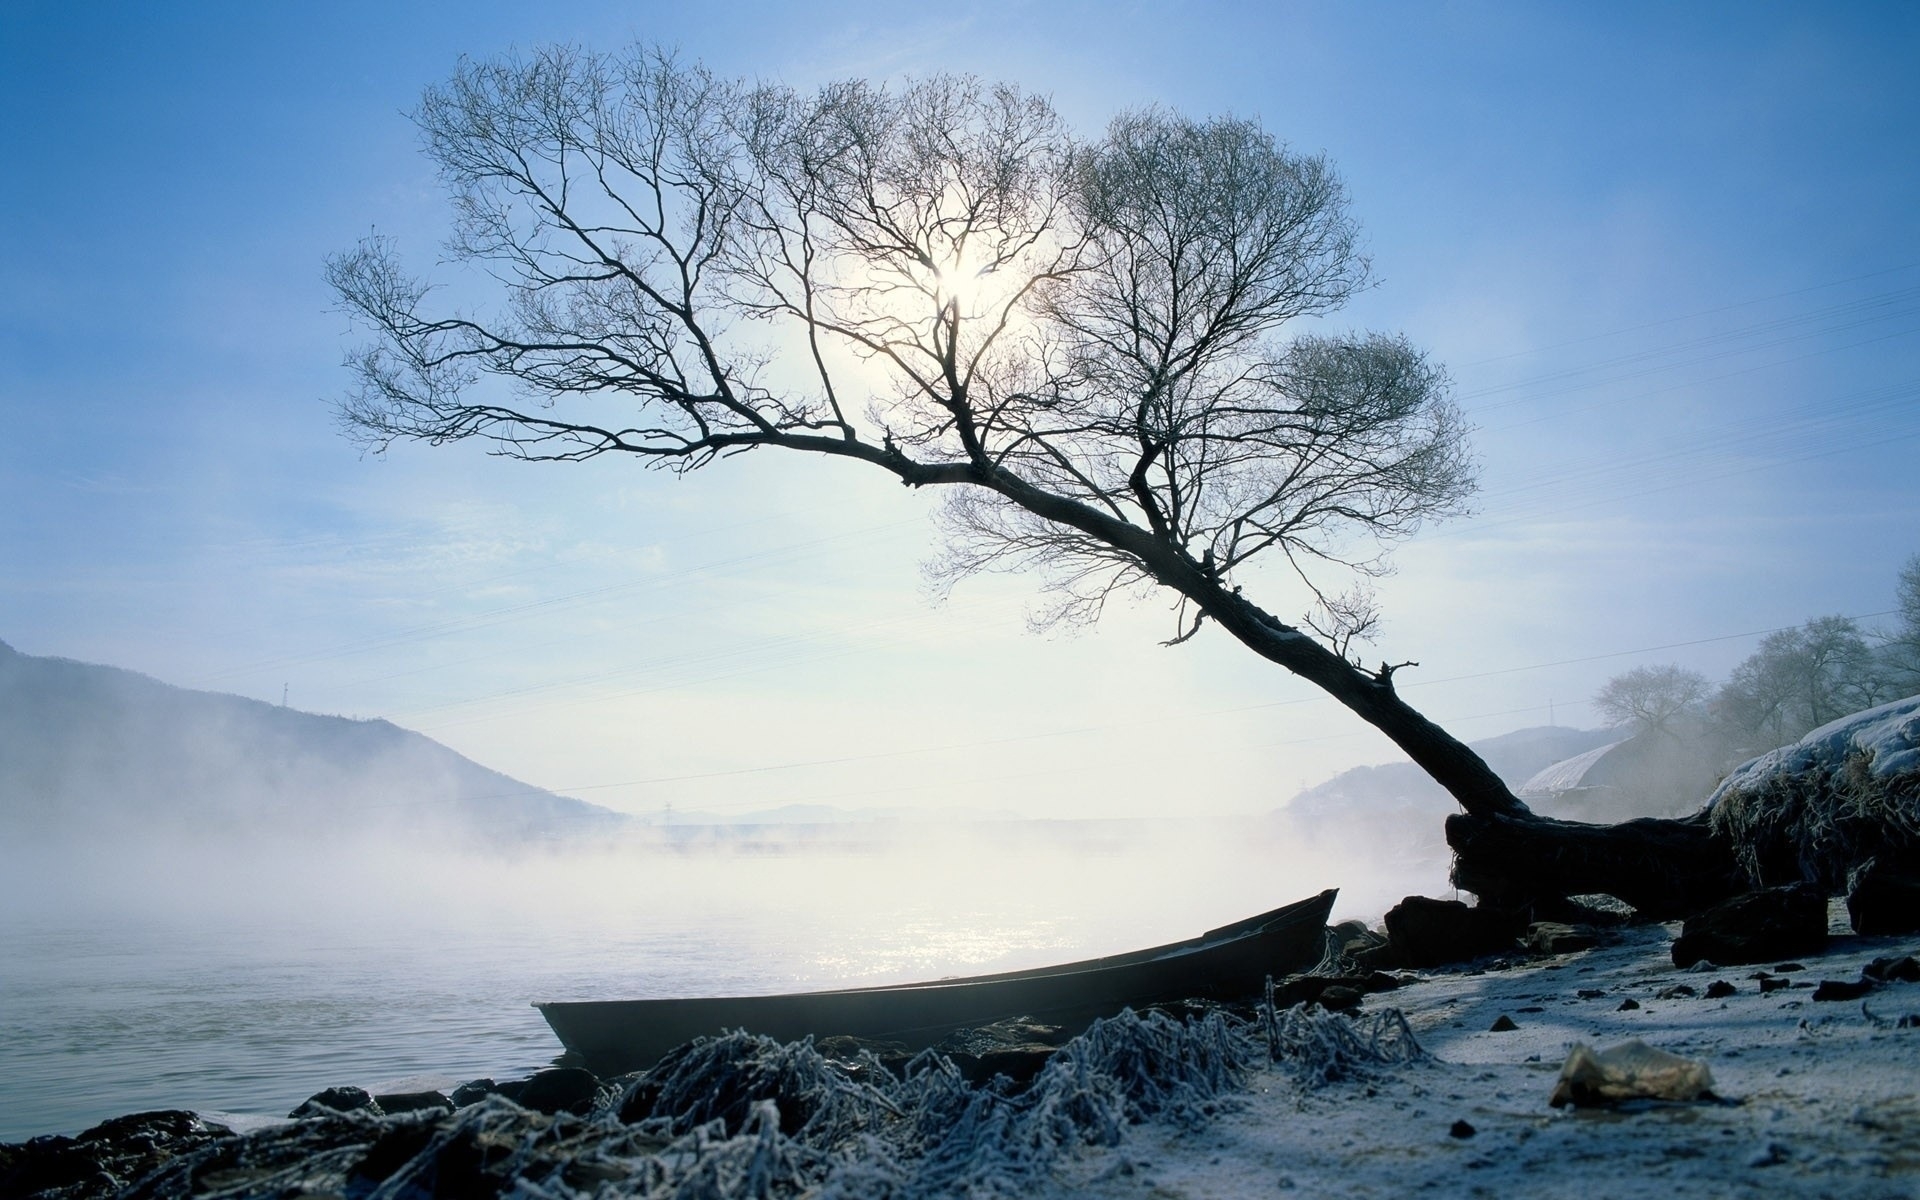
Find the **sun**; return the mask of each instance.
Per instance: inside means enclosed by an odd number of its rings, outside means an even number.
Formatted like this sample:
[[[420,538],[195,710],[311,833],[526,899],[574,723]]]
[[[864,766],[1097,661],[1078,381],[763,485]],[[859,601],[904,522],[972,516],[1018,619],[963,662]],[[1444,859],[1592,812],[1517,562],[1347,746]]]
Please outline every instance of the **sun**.
[[[943,310],[952,305],[963,316],[978,316],[995,298],[994,278],[998,264],[991,259],[964,248],[936,272],[932,292],[937,306]]]

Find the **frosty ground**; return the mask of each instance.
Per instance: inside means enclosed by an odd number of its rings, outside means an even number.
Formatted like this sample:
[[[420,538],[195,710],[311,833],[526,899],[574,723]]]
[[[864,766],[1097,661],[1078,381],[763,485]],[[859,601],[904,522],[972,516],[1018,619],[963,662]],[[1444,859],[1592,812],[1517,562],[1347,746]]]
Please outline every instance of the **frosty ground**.
[[[1858,1002],[1813,1002],[1814,985],[1822,979],[1855,980],[1871,958],[1920,951],[1914,938],[1869,938],[1852,935],[1837,904],[1827,953],[1801,960],[1806,970],[1777,975],[1793,984],[1763,994],[1754,974],[1780,964],[1699,972],[1675,969],[1667,952],[1677,925],[1625,930],[1614,945],[1535,962],[1445,972],[1368,1001],[1399,1007],[1431,1058],[1373,1076],[1300,1090],[1278,1069],[1255,1076],[1237,1107],[1193,1132],[1153,1123],[1136,1126],[1121,1146],[1081,1151],[1058,1171],[1057,1194],[1090,1197],[1397,1196],[1418,1190],[1438,1195],[1694,1196],[1920,1197],[1920,1028],[1889,1026],[1890,1020],[1920,1011],[1920,985],[1892,984]],[[1708,1063],[1720,1102],[1554,1110],[1547,1101],[1572,1043],[1606,1047],[1634,1038]],[[1734,985],[1733,995],[1706,1000],[1707,986],[1719,979]],[[1692,998],[1659,999],[1657,994],[1680,984],[1694,989]],[[1502,1015],[1518,1028],[1491,1032]],[[1455,1136],[1456,1121],[1471,1127],[1471,1136]]]
[[[1835,904],[1825,953],[1767,967],[1679,969],[1670,962],[1675,925],[1626,927],[1595,949],[1545,958],[1486,959],[1370,995],[1357,1014],[1266,1005],[1250,1017],[1215,1008],[1104,1020],[1054,1053],[1030,1084],[969,1084],[947,1059],[927,1053],[896,1074],[868,1055],[832,1059],[810,1043],[783,1044],[739,1032],[688,1044],[646,1074],[602,1081],[570,1116],[490,1094],[461,1108],[379,1115],[327,1109],[295,1121],[233,1121],[238,1137],[183,1112],[108,1122],[106,1140],[45,1139],[0,1151],[0,1194],[142,1199],[332,1197],[735,1197],[1172,1197],[1469,1195],[1920,1198],[1920,982],[1886,982],[1850,1002],[1815,1001],[1821,980],[1858,981],[1869,962],[1914,954],[1920,938],[1854,936]],[[1548,1102],[1572,1045],[1607,1047],[1634,1039],[1709,1066],[1714,1092],[1700,1101],[1554,1109]]]

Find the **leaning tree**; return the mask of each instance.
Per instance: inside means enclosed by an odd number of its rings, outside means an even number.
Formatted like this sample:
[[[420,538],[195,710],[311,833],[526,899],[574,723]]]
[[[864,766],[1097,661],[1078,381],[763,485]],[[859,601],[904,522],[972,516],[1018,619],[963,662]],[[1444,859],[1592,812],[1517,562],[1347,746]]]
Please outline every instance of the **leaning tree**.
[[[1134,111],[1090,141],[1075,137],[1043,98],[967,78],[937,77],[890,89],[852,81],[809,92],[733,82],[643,47],[613,57],[565,49],[462,66],[412,114],[458,214],[448,250],[499,282],[501,305],[487,315],[442,311],[381,238],[329,262],[330,283],[376,339],[349,359],[359,385],[340,407],[348,429],[371,446],[480,438],[499,454],[537,461],[619,455],[680,473],[754,450],[796,451],[846,460],[946,494],[944,579],[987,569],[1033,569],[1047,580],[1050,619],[1092,621],[1116,590],[1163,588],[1175,607],[1174,643],[1212,624],[1260,656],[1311,682],[1390,738],[1465,809],[1448,822],[1460,885],[1503,901],[1597,889],[1672,910],[1726,888],[1700,822],[1650,829],[1574,826],[1534,816],[1474,752],[1409,706],[1394,688],[1394,666],[1363,667],[1350,652],[1375,621],[1365,582],[1392,541],[1461,508],[1475,482],[1463,425],[1438,366],[1400,336],[1330,332],[1310,320],[1335,312],[1370,279],[1341,183],[1323,158],[1289,152],[1253,122]],[[1240,586],[1255,560],[1278,561],[1304,585],[1312,610],[1290,623],[1259,607]]]

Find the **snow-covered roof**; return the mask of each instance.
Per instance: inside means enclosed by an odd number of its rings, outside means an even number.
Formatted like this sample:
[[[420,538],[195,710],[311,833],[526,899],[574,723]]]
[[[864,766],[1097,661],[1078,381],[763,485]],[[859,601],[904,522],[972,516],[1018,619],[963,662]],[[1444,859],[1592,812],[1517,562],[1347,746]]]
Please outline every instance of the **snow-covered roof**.
[[[1751,790],[1778,774],[1798,775],[1816,770],[1837,771],[1854,751],[1869,754],[1869,773],[1878,779],[1920,770],[1920,694],[1846,716],[1815,729],[1795,743],[1762,754],[1729,773],[1709,799],[1710,806],[1729,792]]]
[[[1517,792],[1519,798],[1555,796],[1587,785],[1586,776],[1612,751],[1630,739],[1615,741],[1545,767],[1521,784]]]

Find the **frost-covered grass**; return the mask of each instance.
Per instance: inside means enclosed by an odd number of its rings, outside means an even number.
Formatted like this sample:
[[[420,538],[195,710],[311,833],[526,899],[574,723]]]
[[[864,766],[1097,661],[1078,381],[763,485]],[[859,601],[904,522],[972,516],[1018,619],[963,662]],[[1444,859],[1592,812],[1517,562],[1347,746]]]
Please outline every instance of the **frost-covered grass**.
[[[1301,1091],[1331,1080],[1359,1077],[1421,1056],[1399,1013],[1388,1011],[1352,1018],[1316,1011],[1267,1009],[1251,1020],[1218,1010],[1187,1018],[1128,1012],[1100,1022],[1059,1050],[1025,1087],[1001,1078],[975,1086],[938,1053],[922,1053],[896,1078],[869,1055],[848,1063],[827,1058],[808,1041],[785,1044],[741,1032],[694,1043],[603,1101],[588,1118],[542,1116],[495,1097],[448,1117],[303,1121],[209,1146],[148,1181],[138,1194],[153,1197],[348,1194],[375,1198],[503,1193],[531,1197],[859,1197],[865,1199],[1023,1195],[1043,1186],[1061,1160],[1084,1148],[1112,1148],[1143,1123],[1195,1131],[1235,1108],[1251,1074],[1277,1063]]]
[[[735,1034],[698,1043],[645,1077],[607,1088],[589,1117],[544,1117],[496,1096],[455,1114],[324,1118],[285,1124],[202,1146],[127,1193],[130,1197],[502,1197],[577,1200],[586,1197],[818,1197],[1166,1200],[1170,1197],[1488,1195],[1588,1200],[1596,1194],[1708,1200],[1876,1200],[1920,1194],[1920,1029],[1892,1019],[1920,1013],[1920,984],[1887,983],[1860,1002],[1814,1002],[1819,979],[1856,979],[1874,958],[1920,952],[1915,938],[1853,936],[1835,903],[1830,948],[1800,969],[1698,973],[1673,967],[1668,948],[1678,925],[1629,927],[1597,949],[1543,961],[1493,961],[1408,983],[1390,994],[1395,1008],[1344,1016],[1299,1009],[1189,1018],[1125,1014],[1064,1048],[1028,1086],[967,1084],[946,1060],[928,1053],[898,1078],[868,1059],[833,1060],[812,1047]],[[1631,1040],[1707,1065],[1719,1099],[1605,1109],[1553,1108],[1549,1101],[1571,1046],[1606,1048]]]
[[[1730,844],[1751,878],[1762,886],[1808,880],[1835,892],[1844,888],[1848,872],[1869,859],[1896,860],[1920,866],[1920,697],[1912,697],[1847,717],[1815,730],[1796,743],[1764,754],[1731,773],[1709,800],[1712,828]]]
[[[1759,780],[1755,786],[1723,792],[1710,813],[1714,832],[1732,845],[1738,860],[1757,885],[1772,885],[1807,880],[1835,893],[1845,888],[1848,872],[1870,859],[1920,862],[1920,772],[1891,776],[1874,775],[1867,755],[1855,752],[1835,770],[1817,769],[1798,774],[1778,773]]]

